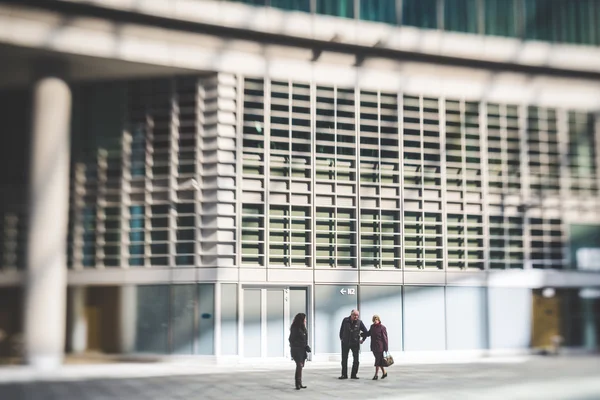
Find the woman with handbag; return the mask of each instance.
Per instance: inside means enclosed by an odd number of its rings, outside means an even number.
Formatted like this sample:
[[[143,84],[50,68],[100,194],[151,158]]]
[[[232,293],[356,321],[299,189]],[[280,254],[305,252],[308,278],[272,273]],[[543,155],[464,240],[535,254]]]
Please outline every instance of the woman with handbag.
[[[292,359],[296,362],[295,381],[295,386],[296,390],[299,390],[307,387],[302,384],[302,370],[308,355],[306,354],[312,352],[308,344],[308,340],[306,324],[306,315],[303,313],[298,313],[294,318],[290,328],[290,334],[289,338],[290,348],[290,352]]]
[[[367,336],[371,338],[370,348],[375,358],[375,373],[373,380],[378,380],[378,372],[380,368],[382,372],[382,379],[387,378],[387,373],[384,369],[385,366],[384,353],[388,351],[388,336],[386,327],[382,324],[379,315],[374,315],[372,319],[373,324],[371,326],[368,332]]]

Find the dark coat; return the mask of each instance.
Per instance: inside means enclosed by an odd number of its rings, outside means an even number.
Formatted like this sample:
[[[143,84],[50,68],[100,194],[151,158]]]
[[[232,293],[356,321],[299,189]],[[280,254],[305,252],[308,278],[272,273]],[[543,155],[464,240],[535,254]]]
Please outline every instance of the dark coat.
[[[383,324],[379,323],[380,324],[372,324],[368,332],[368,335],[371,339],[370,347],[372,352],[377,353],[388,352],[388,340],[387,329]]]
[[[290,354],[293,360],[302,361],[307,360],[308,337],[306,328],[296,328],[298,327],[290,329],[289,341],[290,345]]]
[[[340,329],[339,337],[343,344],[347,346],[357,346],[360,344],[361,336],[366,337],[368,332],[364,324],[360,319],[353,321],[349,316],[343,319]]]

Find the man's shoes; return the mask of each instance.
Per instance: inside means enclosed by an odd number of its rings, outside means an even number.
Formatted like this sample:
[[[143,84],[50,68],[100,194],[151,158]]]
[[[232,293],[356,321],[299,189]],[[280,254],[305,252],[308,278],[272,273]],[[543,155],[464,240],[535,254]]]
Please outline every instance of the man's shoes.
[[[381,379],[385,379],[387,376],[387,372],[383,374]]]
[[[351,376],[351,380],[352,379],[358,380],[360,378],[357,376]]]
[[[344,379],[348,379],[348,377],[344,375],[341,376],[337,379],[343,380]]]

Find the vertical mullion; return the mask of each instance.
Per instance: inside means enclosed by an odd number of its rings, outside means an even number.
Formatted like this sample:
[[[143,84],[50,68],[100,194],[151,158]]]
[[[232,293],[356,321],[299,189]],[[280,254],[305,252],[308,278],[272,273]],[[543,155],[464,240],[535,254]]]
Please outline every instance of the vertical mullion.
[[[311,251],[311,263],[313,275],[313,283],[315,278],[315,269],[317,264],[316,237],[316,219],[317,215],[316,210],[316,134],[316,94],[317,96],[316,85],[312,79],[309,87],[310,115],[310,125],[311,157],[311,162],[310,166],[311,170],[311,186],[312,190],[310,192],[311,203],[310,207],[311,211],[311,218],[310,222],[311,230],[311,243],[310,247]]]
[[[558,207],[560,211],[560,215],[566,215],[568,211],[568,207],[565,206],[569,197],[571,190],[571,179],[569,145],[569,114],[567,109],[557,109],[558,140],[560,165],[559,196],[559,203]],[[570,252],[567,248],[563,248],[563,260],[570,258]],[[563,230],[561,226],[561,235],[562,237]],[[551,263],[554,263],[553,258]]]
[[[531,251],[529,227],[529,212],[528,203],[530,200],[529,164],[529,157],[527,137],[528,135],[528,112],[526,104],[519,105],[519,125],[520,143],[521,165],[521,198],[523,229],[523,268],[527,269],[531,268]]]
[[[129,268],[129,250],[130,238],[128,234],[130,230],[128,215],[129,207],[131,204],[130,194],[131,188],[131,176],[132,134],[128,130],[124,130],[123,135],[121,140],[122,144],[121,166],[122,170],[120,190],[121,191],[120,234],[121,239],[120,258],[120,268]],[[73,204],[74,216],[78,211],[80,206]],[[78,197],[74,196],[74,204],[78,201]],[[78,180],[76,176],[74,185],[78,185]],[[73,231],[73,241],[75,237],[75,231]],[[72,244],[75,245],[75,240]],[[75,262],[72,266],[75,267]]]
[[[85,170],[85,163],[74,163],[74,180],[72,196],[73,221],[72,228],[72,268],[75,270],[83,270],[84,246],[84,233],[85,235],[83,216],[85,184],[87,180]],[[4,218],[6,222],[6,216]]]
[[[338,89],[336,84],[333,89],[334,119],[334,129],[333,154],[332,154],[334,162],[333,161],[334,173],[334,182],[335,200],[333,205],[334,223],[334,235],[335,241],[337,244],[338,234],[338,215],[337,198],[337,194],[338,176],[337,178],[338,160],[337,150],[338,148],[337,144],[338,136],[337,118],[338,106]],[[334,268],[338,268],[338,246],[334,246]]]
[[[502,188],[501,197],[503,200],[506,194],[509,190],[509,175],[511,172],[508,167],[508,135],[507,131],[508,119],[508,114],[506,104],[499,104],[500,133],[501,157]],[[502,239],[504,248],[503,249],[505,258],[504,263],[504,268],[505,270],[510,263],[506,261],[507,253],[508,255],[510,246],[508,244],[510,239],[509,230],[510,218],[503,213],[503,217],[502,221],[503,227],[503,237]],[[504,208],[504,199],[502,205]]]
[[[243,286],[240,281],[237,286],[238,300],[237,306],[238,314],[238,320],[237,327],[238,335],[237,339],[238,357],[244,357],[244,316],[245,318],[244,309],[244,290]],[[220,316],[220,308],[219,310],[219,314],[217,314],[216,307],[216,300],[215,303],[215,314]],[[219,294],[219,299],[221,297]]]
[[[401,26],[403,25],[403,20],[402,22],[403,14],[403,0],[395,0],[396,12],[396,25]]]
[[[522,39],[526,38],[527,22],[527,14],[526,12],[527,8],[523,0],[513,0],[513,7],[514,5],[513,13],[513,17],[515,22],[514,31],[515,36]]]
[[[404,224],[405,220],[404,215],[404,152],[403,133],[404,129],[403,118],[404,117],[403,108],[404,104],[403,99],[403,93],[398,93],[397,98],[398,128],[399,153],[398,157],[399,167],[399,211],[400,213],[399,217],[400,231],[400,267],[402,271],[402,277],[404,283],[405,257],[405,233]]]
[[[242,198],[243,192],[242,188],[243,182],[243,166],[244,160],[243,151],[244,129],[244,77],[238,74],[237,79],[237,99],[236,110],[237,116],[236,127],[237,131],[236,136],[236,246],[236,260],[238,283],[239,285],[241,278],[242,256],[243,249],[242,242],[242,233],[243,229],[242,224],[243,203]],[[257,229],[260,230],[260,223]],[[260,261],[260,254],[258,254],[259,259]],[[260,250],[260,245],[257,246]]]
[[[554,178],[550,175],[549,156],[549,140],[548,108],[543,108],[539,110],[542,111],[541,124],[544,134],[543,146],[540,144],[540,153],[539,157],[544,160],[543,167],[543,176],[549,177],[549,181]],[[542,223],[542,252],[544,256],[543,263],[545,269],[548,265],[548,260],[546,256],[548,252],[546,244],[547,228],[546,214],[545,199],[541,198],[539,204],[538,213],[539,211]],[[545,189],[543,184],[540,193]],[[537,119],[540,119],[539,115]]]
[[[177,212],[176,208],[178,201],[178,184],[176,176],[177,172],[176,170],[178,157],[177,152],[178,146],[174,145],[178,135],[179,118],[177,84],[176,79],[171,80],[170,106],[169,153],[169,179],[168,192],[169,206],[168,219],[169,223],[168,232],[169,243],[168,245],[169,253],[167,254],[169,267],[175,267],[176,261],[176,247],[177,239],[176,235],[177,219]]]
[[[468,227],[466,209],[466,197],[467,193],[466,182],[467,178],[466,173],[466,106],[464,98],[459,101],[460,117],[460,127],[461,149],[461,177],[462,199],[462,214],[463,222],[462,220],[463,230],[462,234],[463,240],[463,246],[465,263],[464,264],[464,269],[468,269],[469,265],[468,237],[467,233]]]
[[[485,35],[485,15],[484,0],[477,0],[476,6],[477,18],[477,30],[478,34],[483,35]]]
[[[267,312],[267,289],[263,288],[264,289],[260,289],[261,297],[260,296],[261,314],[261,319],[260,317],[261,325],[261,358],[267,358],[267,341],[268,331],[267,333],[268,326],[267,321],[268,317]]]
[[[292,248],[293,244],[293,232],[294,228],[292,210],[292,177],[293,173],[292,168],[292,148],[293,142],[292,138],[293,108],[292,95],[293,97],[293,87],[292,82],[290,79],[288,82],[288,152],[288,186],[287,191],[289,220],[288,241],[288,257],[287,259],[288,265],[286,266],[291,267],[293,264],[292,258],[293,254]]]
[[[420,238],[422,252],[421,253],[421,269],[425,269],[426,265],[425,250],[425,226],[424,209],[425,203],[424,172],[424,138],[423,140],[424,132],[424,101],[422,93],[419,97],[419,148],[420,170],[420,223],[421,227]]]
[[[489,170],[488,157],[488,145],[487,136],[488,132],[487,127],[487,103],[482,101],[479,105],[479,121],[480,143],[480,152],[481,156],[480,161],[481,175],[482,205],[483,209],[482,210],[483,217],[482,217],[484,248],[484,270],[489,270],[490,258],[489,217],[489,192],[488,188],[489,180],[488,174]]]
[[[597,183],[598,191],[600,191],[600,132],[600,114],[596,113],[593,116],[594,120],[594,124],[593,126],[594,132],[593,134],[595,150],[595,168],[594,172],[596,181]]]
[[[442,254],[442,263],[446,278],[446,283],[448,282],[447,278],[448,264],[448,240],[447,201],[447,179],[446,160],[440,158],[440,174],[441,172],[440,184],[442,192],[442,241],[443,245]],[[446,107],[445,109],[446,100],[443,96],[438,99],[438,105],[439,109],[438,113],[439,117],[440,141],[440,149],[444,157],[446,153]]]
[[[271,81],[268,76],[264,78],[263,87],[264,111],[263,119],[264,125],[264,144],[263,148],[264,152],[264,171],[265,181],[264,212],[264,232],[263,236],[264,240],[264,265],[267,270],[270,266],[270,210],[270,181],[271,177],[270,146],[270,132],[271,126],[270,122],[271,118]]]
[[[442,31],[445,30],[445,26],[444,22],[445,16],[444,14],[445,10],[445,0],[437,0],[436,8],[437,12],[437,29]]]
[[[360,117],[361,109],[361,91],[358,85],[354,87],[354,91],[355,135],[355,166],[357,171],[355,176],[356,178],[355,210],[355,228],[356,246],[355,253],[356,257],[355,262],[356,268],[358,272],[358,282],[360,285],[360,272],[362,265],[361,258],[362,260],[361,225],[362,216],[361,197],[361,165],[360,132],[360,125],[361,121]]]
[[[382,162],[381,151],[382,147],[381,140],[382,142],[381,133],[381,91],[377,90],[377,95],[378,137],[378,199],[379,201],[377,205],[378,209],[378,246],[379,268],[382,268],[383,260],[383,232],[382,209]],[[360,237],[358,242],[360,243]]]
[[[95,244],[96,248],[95,257],[95,264],[94,268],[100,269],[104,269],[105,249],[106,216],[106,194],[107,172],[107,149],[99,149],[97,157],[97,162],[96,166],[97,170],[96,207],[96,233]],[[100,252],[102,252],[102,256],[100,256]]]
[[[559,204],[560,215],[566,215],[568,211],[566,204],[569,198],[571,185],[570,157],[569,150],[569,114],[567,109],[557,109],[558,140],[560,165]],[[565,256],[570,257],[568,249],[564,249],[563,252],[563,260]]]
[[[152,231],[150,206],[151,202],[151,195],[152,181],[151,177],[153,176],[152,163],[148,159],[154,152],[153,146],[154,130],[154,122],[147,109],[146,110],[146,135],[145,139],[146,145],[146,151],[148,155],[146,159],[146,169],[144,179],[145,183],[144,190],[145,194],[144,199],[144,265],[147,269],[151,267],[151,235]],[[145,105],[146,109],[149,106]]]

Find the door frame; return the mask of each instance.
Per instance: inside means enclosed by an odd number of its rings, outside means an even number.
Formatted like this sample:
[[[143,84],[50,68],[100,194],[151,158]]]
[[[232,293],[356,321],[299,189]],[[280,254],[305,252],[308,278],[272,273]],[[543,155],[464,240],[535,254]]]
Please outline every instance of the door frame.
[[[240,358],[245,358],[244,351],[244,289],[261,289],[261,357],[251,357],[252,360],[276,359],[279,357],[267,357],[267,290],[272,289],[282,289],[284,296],[284,326],[283,333],[284,337],[283,346],[283,359],[290,359],[290,351],[286,333],[293,317],[290,314],[290,305],[289,298],[291,289],[302,289],[306,290],[306,306],[307,322],[309,333],[309,344],[312,344],[312,334],[314,331],[312,321],[312,312],[313,306],[312,289],[312,285],[290,284],[248,283],[238,284],[238,354]]]

